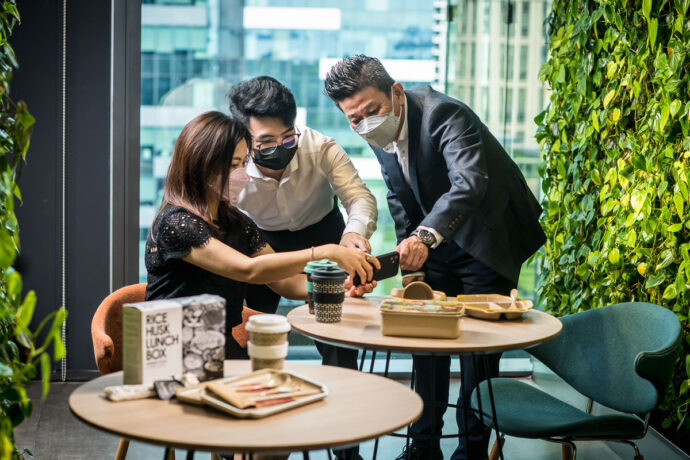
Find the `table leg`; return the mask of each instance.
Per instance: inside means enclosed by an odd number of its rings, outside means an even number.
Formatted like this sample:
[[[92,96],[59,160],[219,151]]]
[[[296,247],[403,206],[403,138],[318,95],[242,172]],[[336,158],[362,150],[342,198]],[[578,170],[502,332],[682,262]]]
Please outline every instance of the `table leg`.
[[[360,373],[363,369],[365,359],[366,355],[366,349],[363,349],[362,351],[362,355],[359,367],[359,368]]]
[[[479,414],[480,422],[483,427],[484,424],[484,415],[482,402],[481,393],[477,390],[477,397]],[[477,362],[477,358],[475,354],[471,354],[472,358],[473,367],[475,374],[473,375],[477,375],[477,371],[478,367]],[[487,453],[486,460],[489,460],[491,457],[489,453]],[[490,427],[489,429],[489,435],[490,433]]]
[[[391,353],[389,350],[386,355],[386,361],[384,375],[387,379],[389,372],[389,366],[391,357]],[[376,438],[374,447],[373,456],[372,460],[376,460],[377,456],[378,446],[379,442],[379,438]]]
[[[168,446],[168,447],[165,448],[164,455],[164,460],[174,460],[175,458],[175,453],[174,448]]]
[[[309,458],[309,452],[307,451],[303,451],[303,460],[309,460],[310,456]]]
[[[435,419],[435,414],[437,407],[436,378],[437,378],[436,374],[435,355],[431,354],[431,372],[430,379],[431,391],[429,404],[430,406],[430,416],[431,420],[430,429],[430,447],[431,451],[434,452],[434,443],[436,434],[435,431],[436,420]],[[440,445],[440,436],[439,438],[439,447]]]
[[[465,447],[469,449],[470,441],[468,426],[468,418],[467,414],[468,408],[468,399],[466,394],[465,381],[464,377],[466,376],[465,368],[463,370],[463,363],[462,356],[459,356],[459,361],[461,380],[461,386],[460,390],[463,407],[462,412],[464,427],[463,431],[463,435],[465,439]],[[476,366],[473,366],[474,375],[478,375]]]
[[[415,385],[414,386],[415,379],[416,367],[414,357],[412,354],[412,362],[413,360],[412,367],[411,378],[410,389],[414,391]],[[406,434],[406,443],[405,456],[405,460],[408,460],[409,453],[410,433],[410,426],[408,423]]]
[[[490,370],[488,360],[488,355],[483,353],[482,358],[484,367],[487,378],[487,386],[488,386],[493,419],[493,423],[496,435],[496,439],[500,440],[500,432],[498,424],[492,387]],[[498,450],[500,459],[504,460],[501,443],[498,441]]]
[[[376,356],[376,352],[374,349],[372,352],[372,357],[371,359],[369,373],[373,373],[373,370]]]
[[[194,450],[187,450],[186,455],[186,460],[193,460],[194,458]]]

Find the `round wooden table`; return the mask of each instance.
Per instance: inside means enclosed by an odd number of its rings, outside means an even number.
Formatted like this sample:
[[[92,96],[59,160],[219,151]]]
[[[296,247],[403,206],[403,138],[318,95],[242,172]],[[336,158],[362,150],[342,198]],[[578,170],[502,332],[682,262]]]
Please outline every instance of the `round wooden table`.
[[[345,298],[342,321],[338,323],[317,323],[314,315],[308,313],[308,306],[300,306],[289,312],[287,317],[294,330],[319,341],[335,345],[360,349],[405,352],[417,354],[465,354],[492,353],[524,348],[550,340],[560,333],[562,326],[561,320],[538,310],[531,310],[520,319],[492,321],[464,317],[461,322],[461,333],[457,339],[442,339],[384,336],[381,332],[381,315],[376,304],[385,297],[373,297],[366,298]]]
[[[325,399],[308,405],[261,419],[237,419],[211,408],[149,398],[122,402],[111,402],[102,395],[106,386],[122,384],[122,373],[118,372],[97,378],[80,386],[69,397],[69,407],[75,416],[94,427],[122,437],[154,444],[192,450],[219,452],[281,452],[304,451],[354,444],[390,433],[418,419],[423,407],[421,398],[405,386],[385,378],[342,368],[286,362],[285,368],[326,385],[329,393]],[[225,361],[225,377],[250,372],[250,362],[243,360]]]
[[[371,296],[367,298],[346,298],[343,305],[342,321],[338,323],[317,323],[314,315],[309,314],[307,305],[296,308],[289,312],[287,317],[293,329],[316,340],[334,345],[366,350],[381,351],[387,352],[385,376],[387,375],[391,352],[407,352],[417,355],[460,355],[471,356],[475,373],[477,369],[476,355],[481,360],[486,373],[489,374],[488,354],[529,347],[550,340],[560,333],[562,329],[561,321],[550,315],[537,310],[531,310],[518,319],[493,321],[476,319],[467,316],[462,318],[459,337],[455,339],[443,339],[385,336],[381,333],[381,315],[377,306],[379,301],[389,297]],[[490,396],[490,408],[497,440],[500,436],[499,427],[494,404],[491,378],[487,378]],[[471,410],[465,396],[465,392],[461,392],[463,399],[463,411],[465,418]],[[438,404],[433,394],[427,402],[431,407],[432,414]],[[442,435],[441,437],[463,436],[469,444],[469,432],[452,435]],[[435,389],[435,377],[432,371],[430,387]],[[503,460],[503,453],[500,443],[497,447],[499,456]],[[479,399],[480,412],[483,412],[481,399]],[[360,366],[361,371],[364,361],[363,354]],[[375,448],[375,459],[378,443],[378,439]],[[373,369],[373,357],[370,373]],[[451,403],[447,406],[457,407]]]

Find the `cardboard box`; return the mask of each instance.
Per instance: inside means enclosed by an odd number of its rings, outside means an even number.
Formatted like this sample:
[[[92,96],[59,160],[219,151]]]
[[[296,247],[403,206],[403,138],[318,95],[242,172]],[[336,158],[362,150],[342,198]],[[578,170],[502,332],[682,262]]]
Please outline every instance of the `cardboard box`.
[[[168,380],[189,372],[194,373],[200,380],[204,380],[222,377],[225,345],[225,299],[219,296],[204,294],[204,295],[127,304],[123,305],[123,364],[125,384],[149,384],[156,380]]]

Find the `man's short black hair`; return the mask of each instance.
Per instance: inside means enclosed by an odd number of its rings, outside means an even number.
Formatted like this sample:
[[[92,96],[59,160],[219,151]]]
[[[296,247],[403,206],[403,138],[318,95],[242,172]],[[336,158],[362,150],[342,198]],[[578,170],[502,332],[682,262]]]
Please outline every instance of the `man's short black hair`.
[[[286,127],[293,127],[297,112],[295,99],[291,91],[276,79],[269,76],[261,76],[240,82],[232,87],[229,93],[231,115],[247,127],[250,117],[267,117],[280,119]]]
[[[379,59],[362,55],[354,55],[354,56],[342,59],[335,64],[328,72],[325,79],[325,91],[329,98],[337,103],[351,96],[365,88],[371,86],[389,95],[391,88],[395,82],[385,69]]]

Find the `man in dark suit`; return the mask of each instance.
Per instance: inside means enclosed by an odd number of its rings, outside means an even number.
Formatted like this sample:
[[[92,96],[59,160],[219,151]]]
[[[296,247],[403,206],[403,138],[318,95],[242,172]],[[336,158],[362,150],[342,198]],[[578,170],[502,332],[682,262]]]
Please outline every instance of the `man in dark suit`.
[[[394,81],[377,58],[358,55],[338,61],[328,73],[325,82],[325,91],[346,116],[352,128],[369,142],[380,164],[384,180],[388,188],[388,203],[395,225],[404,285],[413,280],[423,279],[435,289],[445,291],[448,295],[488,293],[508,294],[517,284],[522,263],[546,241],[538,220],[542,210],[518,167],[472,110],[463,103],[425,86],[405,91],[400,83]],[[427,400],[434,392],[436,401],[448,401],[450,357],[413,356],[416,369],[415,389]],[[421,418],[412,425],[412,433],[417,436],[408,452],[403,452],[399,458],[425,459],[442,458],[439,443],[444,407],[432,411],[426,406]],[[452,460],[485,458],[489,438],[480,434],[481,421],[470,413],[466,428],[463,422],[462,397],[459,397],[456,419],[460,430],[475,431],[466,447],[462,436]],[[462,389],[467,399],[478,382],[486,378],[483,367],[474,370],[470,356],[462,359]],[[498,375],[499,354],[489,356],[490,376]],[[436,375],[436,391],[431,388],[431,373]]]

